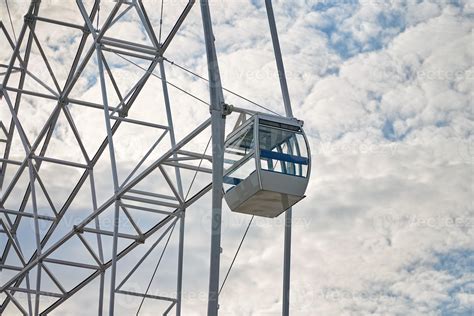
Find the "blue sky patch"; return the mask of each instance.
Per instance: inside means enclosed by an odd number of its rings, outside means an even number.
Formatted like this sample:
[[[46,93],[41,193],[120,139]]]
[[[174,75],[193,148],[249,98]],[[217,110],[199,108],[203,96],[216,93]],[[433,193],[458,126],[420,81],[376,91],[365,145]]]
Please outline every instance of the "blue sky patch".
[[[469,274],[474,274],[474,251],[469,249],[459,249],[444,253],[440,253],[436,254],[438,261],[434,264],[433,268],[437,271],[445,272],[459,280],[463,277]],[[472,295],[474,294],[474,281],[471,277],[471,280],[452,286],[449,290],[449,294],[450,300],[443,303],[440,307],[441,315],[447,315],[472,316],[474,313],[474,306],[469,307],[463,306],[456,296],[464,293]]]

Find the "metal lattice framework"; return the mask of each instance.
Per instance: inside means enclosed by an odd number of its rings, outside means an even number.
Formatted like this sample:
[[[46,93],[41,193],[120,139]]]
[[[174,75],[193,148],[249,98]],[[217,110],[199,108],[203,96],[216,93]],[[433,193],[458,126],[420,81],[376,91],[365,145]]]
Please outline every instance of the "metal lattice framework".
[[[0,143],[3,153],[0,159],[0,236],[4,242],[0,250],[1,292],[4,296],[0,309],[0,314],[11,308],[25,315],[47,315],[92,282],[99,280],[98,303],[100,316],[108,303],[108,313],[113,316],[118,295],[128,295],[166,302],[161,313],[181,312],[185,211],[209,191],[213,193],[211,263],[208,315],[217,315],[219,282],[220,224],[222,204],[223,150],[225,119],[229,109],[225,104],[214,43],[208,1],[200,1],[208,61],[211,116],[178,141],[176,137],[165,71],[166,52],[196,1],[183,4],[182,12],[163,41],[160,29],[151,23],[142,0],[118,1],[95,27],[100,8],[99,0],[89,8],[80,0],[75,2],[83,20],[82,25],[41,16],[41,2],[32,0],[17,39],[13,39],[1,21],[0,28],[4,41],[1,49],[11,49],[10,64],[2,65],[1,106],[8,109],[9,117],[0,117]],[[178,251],[175,267],[176,296],[160,296],[126,289],[127,282],[142,265],[150,254],[164,244],[164,251],[171,237],[177,239]],[[80,34],[75,55],[63,82],[59,81],[37,31],[40,22],[74,30]],[[116,156],[115,146],[125,139],[118,133],[130,126],[140,128],[143,133],[156,133],[156,139],[124,178],[119,175],[123,168]],[[159,124],[148,120],[131,118],[129,114],[141,101],[140,96],[151,76],[160,78],[166,124]],[[147,45],[123,39],[108,31],[130,11],[135,11],[151,43]],[[102,139],[93,150],[83,137],[77,114],[86,109],[95,115],[103,117]],[[94,102],[72,96],[86,68],[96,66],[101,98]],[[292,114],[271,3],[267,0],[266,4],[287,116]],[[291,210],[286,215],[283,315],[289,313],[289,278],[291,231]],[[75,144],[79,157],[54,157],[58,126],[68,130]],[[111,65],[111,55],[137,66],[138,78],[130,78],[126,89],[120,86]],[[100,161],[105,160],[111,174],[109,196],[99,197],[98,181],[95,177]],[[63,199],[51,188],[65,168],[77,177]],[[51,106],[47,117],[34,117],[30,104],[42,99]],[[212,154],[206,154],[207,147],[188,147],[196,138],[212,132]],[[139,257],[123,272],[118,272],[118,263],[138,249],[142,249]],[[34,248],[28,253],[18,235],[27,233],[22,227],[27,222]],[[30,69],[33,49],[41,58],[34,63],[41,63],[45,72],[40,76]],[[91,208],[78,216],[74,201],[85,196]],[[201,184],[190,194],[196,175],[212,175],[212,182]],[[41,128],[31,135],[24,126],[34,119]],[[185,172],[194,174],[189,188],[184,187],[182,177]],[[81,277],[72,284],[59,275],[63,272]],[[140,185],[148,180],[157,183],[152,191],[141,189]],[[11,154],[15,145],[23,150],[21,157]],[[241,116],[252,111],[234,108]],[[70,213],[76,214],[77,221],[67,221]],[[104,225],[104,219],[110,219],[111,225]],[[128,223],[127,230],[120,224],[124,221]],[[64,255],[72,248],[74,255]]]

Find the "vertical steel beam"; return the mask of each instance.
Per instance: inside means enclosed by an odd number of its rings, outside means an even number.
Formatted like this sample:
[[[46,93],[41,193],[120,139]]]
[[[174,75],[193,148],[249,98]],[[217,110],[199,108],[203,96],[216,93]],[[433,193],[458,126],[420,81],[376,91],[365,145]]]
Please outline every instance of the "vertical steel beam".
[[[112,260],[109,303],[109,315],[114,316],[115,296],[115,286],[116,280],[117,260],[118,238],[118,230],[120,213],[118,196],[119,186],[113,139],[112,130],[110,120],[110,113],[109,111],[104,70],[101,57],[101,52],[99,44],[96,44],[97,58],[99,69],[99,74],[104,107],[104,116],[106,127],[109,146],[109,150],[111,165],[114,188],[115,199],[114,205],[115,209],[114,214],[112,256]]]
[[[100,274],[99,289],[98,315],[99,316],[103,316],[104,287],[105,283],[105,271]],[[92,169],[91,169],[89,174],[91,194],[92,201],[93,211],[96,211],[98,206],[97,203],[94,174]],[[104,260],[103,248],[102,243],[102,238],[100,234],[97,234],[97,245],[101,264],[103,264]],[[98,217],[95,217],[94,222],[95,220],[95,228],[100,231],[100,223]],[[92,165],[89,161],[88,165],[92,168]]]
[[[2,83],[2,87],[6,87],[7,84],[16,60],[17,59],[21,62],[20,51],[22,42],[28,28],[26,21],[23,26],[10,61],[7,72]],[[18,87],[19,91],[23,89],[26,77],[27,71],[33,40],[32,32],[29,33],[27,40],[23,61],[23,69],[21,72]],[[7,137],[7,141],[3,157],[8,158],[11,148],[15,126],[12,117]],[[26,16],[32,17],[38,15],[40,6],[40,2],[31,2]],[[22,97],[22,93],[18,92],[15,99],[14,112],[15,114],[19,112],[20,102]],[[5,248],[2,256],[0,260],[2,264],[6,259],[11,245],[9,241]],[[0,167],[2,171],[2,175],[0,175],[0,182],[3,182],[3,175],[6,174],[6,169],[8,164],[4,161]],[[8,303],[8,297],[4,304],[0,305],[0,312],[1,314]],[[11,46],[12,42],[6,30],[4,33]],[[15,224],[20,222],[22,217],[16,217]],[[3,203],[5,196],[5,192],[0,202]],[[29,190],[25,195],[26,198],[29,194]],[[35,26],[35,22],[33,22],[32,30]],[[1,91],[0,96],[5,92]],[[30,188],[29,184],[28,188]]]
[[[36,245],[36,251],[38,256],[41,255],[41,241],[39,224],[38,219],[38,212],[36,200],[35,182],[35,178],[33,170],[33,165],[32,158],[28,158],[28,163],[29,175],[31,191],[32,205],[34,216],[34,226]],[[5,100],[10,110],[11,115],[18,132],[25,151],[25,155],[29,157],[31,152],[31,145],[30,145],[15,111],[7,92],[4,91]],[[41,281],[41,266],[40,263],[37,267],[37,276],[35,296],[35,309],[34,314],[35,316],[39,314],[40,295]]]
[[[179,316],[181,315],[182,287],[182,281],[184,249],[184,241],[185,219],[185,210],[183,209],[180,215],[179,221],[180,221],[178,252],[177,290],[176,303],[176,315]],[[160,70],[163,92],[168,124],[170,137],[170,141],[173,148],[176,144],[176,140],[174,130],[174,126],[172,118],[171,108],[167,84],[166,73],[163,60],[161,57],[159,61],[160,66]],[[183,201],[185,200],[182,184],[181,175],[178,167],[175,167],[175,174],[177,183],[178,191]],[[177,158],[178,157],[177,152],[172,157]]]
[[[286,115],[288,117],[293,117],[292,109],[286,77],[281,51],[275,19],[271,0],[265,0],[265,2],[267,13],[270,29],[279,78]],[[282,312],[283,316],[289,316],[290,289],[291,259],[291,244],[292,222],[292,209],[290,208],[285,213],[284,251],[283,274],[283,289]]]
[[[43,156],[48,146],[59,112],[60,105],[58,102],[58,105],[51,115],[32,148],[33,152],[38,145],[46,132],[47,132],[46,138],[41,149],[39,156]],[[78,48],[77,53],[70,72],[66,85],[72,79],[72,75],[76,67],[85,44],[87,38],[87,34],[84,34],[82,38],[81,43]],[[56,222],[52,225],[42,240],[42,246],[44,246],[51,235],[61,217],[61,215]],[[34,12],[34,16],[37,17],[40,1],[32,1],[28,14],[30,14],[33,7],[38,8]],[[96,0],[91,13],[91,20],[96,15],[99,0]],[[30,186],[29,184],[20,210],[24,209],[26,203],[26,199],[30,193]],[[16,218],[13,230],[16,230],[20,223],[21,216]],[[5,200],[14,184],[13,181],[7,190],[8,194],[3,195],[2,199]],[[22,38],[27,27],[26,22],[19,37]],[[0,314],[4,309],[7,303],[7,299],[0,307]],[[19,45],[18,43],[13,54],[13,59],[18,53]],[[25,162],[18,171],[18,176],[26,165],[26,164]],[[75,192],[80,186],[85,178],[81,178],[80,182],[75,189]],[[38,171],[41,164],[41,160],[35,164]],[[7,253],[10,246],[8,243],[3,254]],[[16,283],[19,285],[23,279],[21,277]],[[25,52],[24,63],[27,63],[26,54]],[[28,43],[26,52],[29,52],[28,45]],[[36,256],[35,252],[32,258]],[[21,43],[21,39],[17,42]],[[66,205],[63,209],[67,209]],[[1,257],[5,259],[5,256]],[[7,32],[6,34],[8,39]]]
[[[177,289],[176,316],[181,316],[182,291],[182,287],[184,254],[184,250],[185,216],[185,210],[182,210],[180,217],[180,228],[179,235],[178,256],[178,260],[177,283]]]
[[[279,42],[278,33],[275,20],[272,3],[272,0],[265,0],[265,1],[270,29],[273,46],[280,83],[285,109],[286,115],[288,117],[293,117],[292,107],[291,104],[284,66]]]
[[[225,119],[225,105],[218,63],[209,5],[207,0],[200,1],[206,47],[209,78],[211,122],[212,134],[212,155],[213,159],[212,172],[212,212],[211,223],[212,227],[211,244],[208,307],[208,316],[214,316],[218,315],[218,307],[219,276],[221,245],[221,228],[222,206],[223,169],[224,147]]]
[[[174,131],[174,126],[172,118],[171,107],[168,90],[167,83],[166,74],[163,60],[161,57],[159,60],[161,78],[163,91],[164,100],[167,117],[171,146],[174,147],[176,144],[176,139]],[[182,183],[181,176],[178,168],[176,166],[175,170],[175,174],[177,183],[178,191],[184,201]],[[172,157],[177,158],[177,154],[175,152]]]
[[[101,47],[98,41],[105,31],[105,28],[97,35],[91,21],[87,15],[83,3],[77,0],[77,3],[86,24],[94,38],[95,44],[95,49],[97,57],[102,98],[104,106],[104,117],[107,135],[112,174],[114,189],[114,207],[113,238],[112,253],[111,272],[109,304],[109,315],[114,316],[116,275],[117,265],[118,233],[120,212],[118,192],[120,188],[119,183],[113,138],[112,127],[110,121],[110,111],[109,109],[104,67],[102,57]],[[114,10],[105,23],[105,27],[108,26],[119,7],[121,3],[118,3],[114,8]]]

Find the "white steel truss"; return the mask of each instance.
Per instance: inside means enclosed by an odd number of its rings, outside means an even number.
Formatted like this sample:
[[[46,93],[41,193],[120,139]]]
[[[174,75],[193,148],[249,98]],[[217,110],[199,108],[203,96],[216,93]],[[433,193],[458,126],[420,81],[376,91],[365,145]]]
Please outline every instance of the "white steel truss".
[[[0,189],[0,237],[4,243],[0,245],[0,271],[3,275],[0,290],[4,295],[0,308],[0,314],[10,307],[25,315],[48,315],[92,281],[99,280],[98,303],[100,316],[104,311],[104,305],[108,305],[108,313],[113,316],[118,294],[158,300],[165,303],[163,313],[181,313],[185,211],[209,191],[213,193],[212,222],[211,273],[208,314],[217,316],[218,302],[221,206],[222,202],[223,150],[225,117],[230,112],[224,101],[213,37],[208,1],[200,1],[208,60],[210,100],[211,117],[203,121],[179,141],[175,134],[172,111],[165,66],[167,49],[195,4],[194,0],[183,3],[181,13],[167,35],[162,38],[162,30],[152,24],[142,0],[118,0],[98,25],[100,1],[96,0],[90,8],[81,0],[75,1],[83,24],[41,16],[41,1],[32,0],[17,39],[12,38],[4,24],[0,21],[0,34],[4,39],[1,48],[11,50],[10,63],[0,65],[0,86],[1,106],[7,109],[8,117],[0,117]],[[176,290],[174,296],[151,295],[146,292],[127,289],[126,284],[151,253],[164,244],[163,252],[172,236],[177,239],[178,249],[176,264]],[[74,57],[63,80],[59,78],[50,58],[43,48],[44,44],[37,28],[42,23],[77,31],[80,35]],[[114,148],[126,139],[120,132],[130,126],[138,128],[144,133],[156,133],[156,139],[124,176]],[[161,82],[164,123],[128,116],[139,103],[147,103],[139,97],[151,76],[159,77]],[[150,42],[146,44],[126,40],[108,31],[132,10],[138,15],[140,23]],[[95,67],[101,95],[100,100],[87,100],[73,94],[87,67]],[[266,0],[287,115],[292,116],[271,3]],[[78,113],[86,110],[103,119],[99,140],[94,146],[83,138],[84,120]],[[137,66],[137,77],[128,79],[128,86],[123,89],[111,65],[113,58],[119,58]],[[77,156],[55,157],[53,148],[62,136],[57,134],[59,125],[66,129],[75,143]],[[291,234],[291,215],[289,211],[285,239],[284,314],[289,315],[289,266]],[[185,172],[212,176],[212,182],[200,184],[192,191],[184,186],[182,177]],[[98,167],[104,160],[110,171],[108,196],[104,196],[96,175]],[[118,271],[117,264],[139,248],[145,249],[125,273]],[[212,129],[212,154],[206,153],[207,147],[188,147],[198,137],[208,137]],[[47,117],[34,117],[32,105],[38,100],[47,103],[50,109]],[[56,187],[62,172],[72,177],[70,187],[65,186],[61,195],[50,187]],[[30,228],[34,248],[29,251],[19,236],[25,233],[24,225]],[[77,216],[75,201],[85,196],[91,208]],[[82,276],[75,282],[67,282],[60,276],[65,268],[71,274]],[[32,65],[32,51],[38,52],[34,64],[41,64],[45,73],[38,75]],[[33,119],[40,128],[32,135],[25,127]],[[142,189],[140,185],[148,180],[157,183],[152,191]],[[234,112],[247,113],[253,112],[235,108]],[[78,220],[69,221],[72,212]],[[21,155],[12,151],[21,147]],[[120,224],[128,222],[126,229]]]

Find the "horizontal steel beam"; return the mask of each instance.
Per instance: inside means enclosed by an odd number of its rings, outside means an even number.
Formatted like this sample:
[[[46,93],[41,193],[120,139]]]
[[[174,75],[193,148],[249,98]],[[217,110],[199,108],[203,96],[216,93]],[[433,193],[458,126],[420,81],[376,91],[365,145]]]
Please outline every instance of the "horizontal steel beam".
[[[129,50],[136,53],[142,53],[154,56],[158,55],[159,51],[159,50],[153,47],[151,47],[143,45],[138,45],[134,43],[118,39],[103,37],[100,42],[101,44],[116,47],[122,49]]]
[[[47,296],[61,298],[64,296],[62,294],[44,291],[39,291],[17,287],[10,287],[6,289],[6,291],[10,291],[27,293],[34,294],[38,294],[42,296]]]
[[[150,196],[158,198],[166,199],[175,201],[177,200],[175,196],[165,195],[166,194],[161,194],[150,192],[139,190],[133,189],[131,189],[127,192],[134,194],[138,194],[143,195]]]
[[[23,267],[14,266],[10,265],[0,264],[0,269],[12,270],[17,271],[21,271]]]
[[[43,156],[31,155],[32,158],[36,160],[40,160],[52,163],[64,165],[66,166],[79,168],[86,169],[90,169],[90,166],[83,164],[78,163],[64,160],[48,157]]]
[[[111,236],[115,235],[114,234],[114,232],[110,231],[85,227],[81,229],[85,232],[86,232],[104,235]],[[127,234],[123,233],[118,233],[117,236],[121,238],[129,239],[134,240],[136,241],[140,239],[140,236],[136,235]]]
[[[166,161],[162,164],[165,165],[176,167],[183,169],[193,170],[198,172],[209,173],[207,174],[212,174],[212,169],[187,164],[170,161]]]
[[[63,265],[74,267],[82,268],[87,269],[96,270],[100,270],[100,268],[99,266],[82,263],[71,261],[64,260],[51,258],[45,258],[42,262],[49,263]]]
[[[115,293],[122,294],[133,296],[149,298],[154,299],[167,301],[172,302],[176,302],[176,299],[174,298],[162,296],[146,294],[139,293],[130,291],[118,290]]]
[[[32,218],[36,217],[35,216],[33,213],[21,212],[19,211],[2,208],[0,208],[0,213],[11,214],[11,215],[27,217]],[[51,221],[55,221],[57,219],[54,217],[43,215],[38,214],[37,217],[38,219]]]
[[[169,130],[169,127],[167,126],[139,120],[127,118],[123,117],[111,116],[111,119],[139,125],[166,130]]]
[[[207,160],[211,162],[212,162],[212,157],[213,156],[204,154],[200,153],[197,153],[189,151],[184,150],[180,150],[177,152],[179,155],[183,155],[191,157],[198,159],[202,159]]]
[[[124,55],[140,59],[152,61],[155,60],[155,57],[148,56],[131,52],[121,49],[117,49],[110,47],[106,46],[102,46],[101,49],[102,51],[106,51],[118,54],[120,55]]]
[[[33,18],[35,19],[35,20],[53,24],[64,26],[66,27],[78,29],[82,31],[84,30],[84,26],[82,25],[75,24],[71,23],[48,18],[37,16]]]
[[[166,202],[144,198],[133,196],[127,195],[123,195],[122,194],[121,199],[125,200],[129,200],[139,202],[148,204],[152,204],[166,207],[175,208],[179,208],[180,205],[178,204]]]
[[[174,216],[176,216],[174,212],[169,211],[165,211],[149,208],[141,206],[123,203],[121,203],[121,206],[131,209],[135,209],[137,210],[149,212],[159,214]]]
[[[21,165],[24,163],[22,162],[9,159],[0,158],[0,162],[3,162],[15,165]]]

